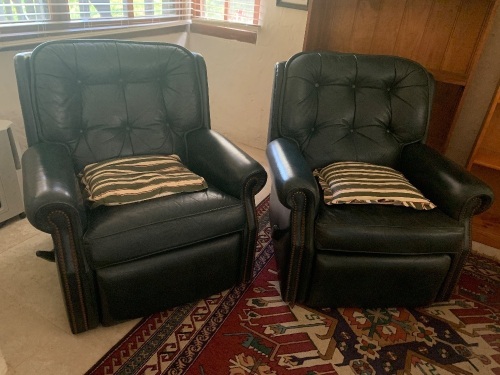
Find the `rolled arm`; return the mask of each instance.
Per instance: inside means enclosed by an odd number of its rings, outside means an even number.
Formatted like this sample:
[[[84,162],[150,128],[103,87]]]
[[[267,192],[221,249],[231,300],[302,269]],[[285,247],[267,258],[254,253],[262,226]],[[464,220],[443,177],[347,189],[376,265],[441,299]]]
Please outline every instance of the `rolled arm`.
[[[273,238],[275,242],[275,250],[282,277],[281,289],[284,300],[288,302],[304,302],[309,286],[309,276],[313,269],[314,255],[313,235],[314,231],[314,219],[318,210],[320,198],[320,192],[310,167],[302,155],[296,144],[284,138],[278,138],[268,143],[267,154],[273,180],[270,217],[273,230]],[[276,196],[279,202],[272,203]]]
[[[402,162],[401,166],[402,172],[424,195],[450,216],[461,222],[473,215],[481,213],[490,207],[495,197],[490,187],[463,168],[427,146],[422,144],[414,144],[404,147],[402,154]]]
[[[315,212],[319,204],[320,196],[318,187],[311,170],[308,164],[295,144],[288,140],[283,138],[278,138],[268,144],[267,151],[267,155],[275,189],[280,203],[287,208],[292,209],[294,205],[294,195],[299,193],[304,194],[312,203]]]
[[[187,139],[188,157],[188,167],[194,172],[202,176],[209,182],[213,184],[225,192],[238,198],[242,199],[248,194],[256,195],[264,186],[267,179],[267,175],[263,167],[257,162],[221,135],[209,129],[200,129],[190,133]]]
[[[34,145],[27,150],[22,157],[25,212],[30,223],[38,229],[45,232],[50,233],[54,230],[54,226],[50,221],[51,215],[61,212],[71,219],[73,225],[81,225],[79,229],[86,228],[86,212],[78,181],[73,168],[71,157],[64,146],[57,144],[40,143]]]

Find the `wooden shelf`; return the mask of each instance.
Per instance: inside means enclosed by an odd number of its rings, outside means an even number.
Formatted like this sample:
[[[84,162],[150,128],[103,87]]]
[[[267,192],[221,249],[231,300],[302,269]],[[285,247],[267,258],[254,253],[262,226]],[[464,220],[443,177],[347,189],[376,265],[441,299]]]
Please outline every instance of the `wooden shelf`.
[[[489,185],[494,191],[496,198],[492,206],[486,211],[479,215],[475,216],[472,221],[472,239],[476,241],[498,249],[500,249],[500,171],[497,169],[492,169],[478,165],[474,165],[470,171]]]
[[[433,75],[435,79],[436,80],[445,83],[452,84],[465,87],[467,82],[467,76],[464,74],[460,74],[443,71],[442,70],[428,69]]]
[[[500,144],[498,151],[489,150],[485,149],[478,150],[478,151],[473,162],[473,164],[493,169],[500,171]]]
[[[499,216],[487,212],[473,218],[473,239],[477,242],[483,243],[495,248],[500,249],[500,216]]]
[[[500,104],[500,81],[497,89],[483,123],[483,125],[475,144],[468,165],[468,169],[475,175],[490,185],[494,192],[496,199],[490,209],[473,219],[472,234],[474,240],[496,248],[500,249]]]

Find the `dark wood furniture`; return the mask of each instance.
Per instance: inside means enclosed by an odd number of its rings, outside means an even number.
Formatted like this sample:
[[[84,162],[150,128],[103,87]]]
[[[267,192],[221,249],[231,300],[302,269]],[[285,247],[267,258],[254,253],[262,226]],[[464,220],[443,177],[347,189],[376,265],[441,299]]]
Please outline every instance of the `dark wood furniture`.
[[[492,207],[481,215],[476,216],[473,220],[473,239],[477,241],[488,245],[500,249],[500,82],[498,83],[496,92],[492,99],[491,104],[484,120],[482,128],[477,139],[469,160],[467,167],[471,172],[485,181],[491,186],[496,195],[496,199]]]

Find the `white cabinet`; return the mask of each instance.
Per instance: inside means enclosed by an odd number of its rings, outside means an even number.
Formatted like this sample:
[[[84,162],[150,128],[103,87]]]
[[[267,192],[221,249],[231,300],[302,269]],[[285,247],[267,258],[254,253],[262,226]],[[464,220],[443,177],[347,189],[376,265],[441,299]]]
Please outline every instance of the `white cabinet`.
[[[0,120],[0,224],[9,219],[17,215],[23,214],[24,210],[22,191],[22,183],[21,164],[20,157],[18,153],[19,148],[13,134],[12,127],[12,123],[4,120]]]

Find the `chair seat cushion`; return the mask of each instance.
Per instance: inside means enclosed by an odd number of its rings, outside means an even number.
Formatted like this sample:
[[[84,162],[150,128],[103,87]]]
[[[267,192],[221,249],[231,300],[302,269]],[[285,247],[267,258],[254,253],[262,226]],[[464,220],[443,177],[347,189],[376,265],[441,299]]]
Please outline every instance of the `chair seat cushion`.
[[[430,210],[436,206],[431,202],[398,171],[392,168],[368,163],[348,161],[350,162],[336,162],[314,171],[324,192],[324,202],[329,205],[334,204],[383,204],[410,207],[419,210]]]
[[[123,205],[161,197],[183,192],[192,192],[206,189],[207,185],[203,177],[196,175],[183,165],[178,155],[147,155],[131,156],[113,159],[87,165],[84,169],[82,175],[82,181],[89,196],[88,199],[94,203],[93,208],[102,205]]]
[[[100,206],[89,211],[89,226],[84,235],[84,244],[88,259],[92,266],[96,269],[165,252],[202,241],[241,231],[245,228],[245,209],[242,201],[227,194],[210,185],[207,190],[185,194],[178,194],[122,206]]]
[[[449,217],[437,208],[429,211],[419,211],[397,206],[373,205],[336,205],[328,206],[320,203],[319,213],[315,225],[315,246],[320,250],[347,252],[393,254],[448,254],[461,251],[465,228],[458,222]]]

